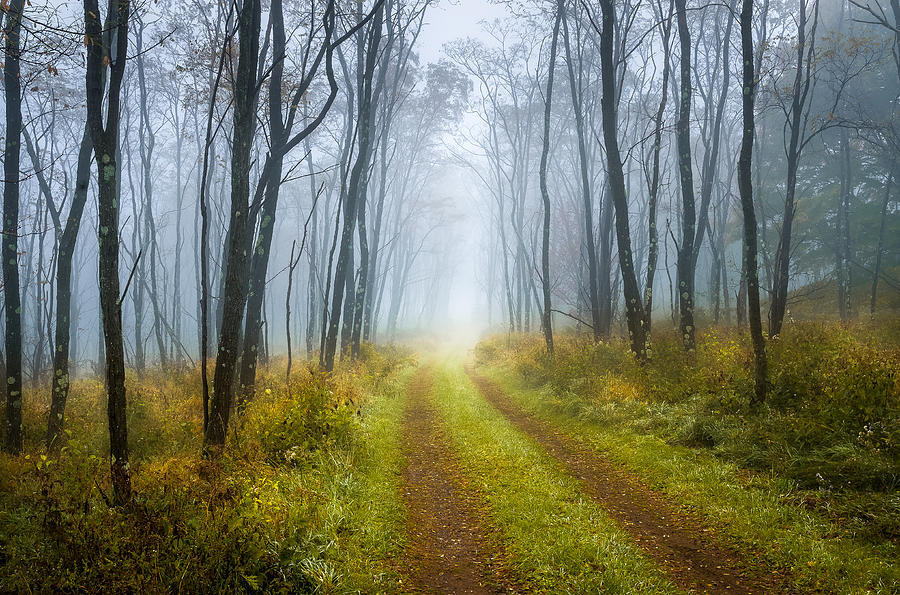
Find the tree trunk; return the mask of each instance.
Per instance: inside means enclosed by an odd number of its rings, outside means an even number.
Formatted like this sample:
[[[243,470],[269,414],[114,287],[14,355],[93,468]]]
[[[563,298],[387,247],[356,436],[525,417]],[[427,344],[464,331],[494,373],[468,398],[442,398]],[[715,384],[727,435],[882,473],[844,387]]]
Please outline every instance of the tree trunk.
[[[320,327],[320,305],[317,278],[320,273],[318,267],[319,235],[319,226],[318,210],[313,206],[311,224],[309,256],[309,271],[307,289],[307,307],[306,346],[308,358],[313,353],[315,337]],[[310,195],[314,199],[316,195],[316,186],[314,172],[314,168],[309,140],[306,140],[306,151],[308,155],[308,174],[310,178]]]
[[[177,189],[175,258],[173,276],[172,313],[174,321],[175,362],[177,367],[181,368],[184,362],[182,350],[178,348],[182,343],[182,323],[181,272],[183,247],[183,232],[182,225],[185,188],[182,185],[182,160],[184,136],[179,115],[179,105],[180,95],[176,95],[174,110],[176,133],[176,152],[175,156],[176,182]]]
[[[379,152],[379,185],[372,232],[372,248],[369,253],[366,295],[367,296],[364,314],[363,340],[374,342],[377,331],[377,313],[375,307],[376,285],[379,277],[378,272],[380,267],[379,250],[387,189],[388,161],[388,143],[393,114],[388,108],[387,102],[382,102],[382,117],[384,121]]]
[[[891,190],[895,176],[894,174],[896,163],[895,161],[891,163],[890,170],[885,186],[885,192],[882,204],[880,221],[872,283],[870,303],[870,314],[874,316],[876,307],[876,303],[878,284],[881,268],[884,249],[884,236],[887,217],[887,211],[890,200]]]
[[[168,369],[168,356],[163,332],[168,326],[164,314],[160,306],[159,285],[157,277],[157,256],[159,251],[156,226],[153,211],[152,159],[156,141],[147,104],[148,98],[144,63],[143,40],[143,22],[139,21],[139,27],[136,39],[136,57],[138,78],[140,93],[140,128],[142,132],[139,146],[142,168],[144,206],[143,207],[146,247],[149,251],[149,264],[150,282],[147,291],[150,298],[154,319],[154,332],[161,366],[163,370]]]
[[[100,299],[106,359],[107,409],[109,424],[112,483],[115,503],[121,505],[131,501],[131,490],[126,413],[125,372],[121,308],[119,276],[119,194],[117,156],[121,91],[126,62],[128,28],[131,4],[126,0],[110,0],[105,26],[101,25],[97,0],[84,0],[87,55],[86,85],[88,120],[98,175],[98,226]],[[104,72],[109,66],[109,82],[105,127],[103,121],[103,94]],[[115,31],[115,35],[104,35],[104,31]]]
[[[247,285],[250,235],[252,231],[249,212],[251,154],[255,129],[257,87],[256,72],[259,54],[259,41],[261,14],[260,0],[245,0],[239,14],[239,54],[233,99],[234,119],[231,184],[231,212],[229,226],[222,318],[216,360],[213,393],[210,403],[209,423],[205,437],[205,445],[217,448],[224,447],[234,396],[234,379],[244,312],[248,290]]]
[[[291,324],[291,292],[293,285],[293,278],[295,269],[300,259],[299,254],[295,262],[294,256],[296,245],[296,240],[292,245],[292,249],[289,262],[288,282],[285,301],[285,323],[287,350],[287,360],[285,378],[288,397],[290,398],[291,394],[291,388],[290,377],[292,365],[292,356],[291,333],[290,322]]]
[[[653,289],[659,254],[659,235],[657,225],[657,217],[661,170],[661,147],[663,127],[663,119],[668,101],[668,89],[671,70],[671,62],[669,58],[670,44],[674,6],[674,0],[670,0],[668,14],[662,25],[662,38],[664,55],[663,73],[660,102],[654,120],[654,131],[652,151],[652,171],[649,179],[648,198],[648,229],[649,245],[646,281],[644,291],[644,305],[646,316],[645,324],[649,343],[652,329]]]
[[[144,293],[147,286],[146,279],[146,268],[144,262],[137,260],[137,255],[144,250],[144,228],[141,216],[142,210],[137,189],[135,188],[133,176],[134,172],[131,143],[126,143],[123,151],[121,142],[116,149],[116,162],[119,169],[119,189],[118,193],[121,197],[121,185],[123,176],[122,165],[127,157],[127,162],[124,166],[124,171],[127,171],[132,210],[130,219],[134,224],[133,232],[131,238],[131,257],[135,264],[136,276],[138,280],[131,292],[134,311],[134,359],[133,363],[138,379],[142,381],[146,366],[146,357],[144,339]],[[131,135],[130,124],[130,111],[127,106],[128,95],[123,103],[125,128],[121,136],[126,139]],[[139,136],[144,132],[139,128]]]
[[[22,132],[20,61],[21,46],[20,36],[25,0],[13,0],[5,7],[6,17],[4,32],[6,43],[3,69],[6,108],[5,129],[3,213],[2,269],[4,286],[6,373],[6,437],[4,450],[11,454],[19,454],[23,445],[22,422],[22,350],[21,303],[18,264],[18,254],[21,138]]]
[[[368,230],[366,224],[366,213],[367,203],[364,192],[358,206],[357,229],[360,248],[359,278],[355,290],[350,346],[350,354],[352,359],[356,359],[360,354],[362,326],[367,301],[366,297],[369,281],[369,274],[370,252],[368,242]]]
[[[579,87],[575,72],[567,19],[563,19],[564,30],[563,34],[570,86],[570,93],[572,100],[578,144],[584,224],[585,249],[588,265],[588,295],[591,314],[593,336],[595,341],[600,340],[601,325],[599,299],[598,294],[598,267],[593,225],[593,207],[590,194],[591,186],[588,168],[588,161],[583,112],[583,92]]]
[[[309,150],[308,137],[321,123],[333,104],[338,89],[333,73],[333,52],[336,46],[331,43],[334,30],[335,5],[333,0],[327,3],[324,15],[325,36],[320,49],[308,69],[306,61],[310,54],[305,55],[302,69],[304,76],[295,91],[285,120],[282,93],[284,59],[287,43],[284,26],[282,0],[274,0],[269,8],[273,43],[273,62],[269,88],[269,118],[271,149],[264,166],[250,212],[252,219],[258,202],[262,201],[259,235],[253,251],[249,281],[250,285],[240,379],[241,389],[241,405],[253,394],[259,350],[259,333],[263,325],[260,314],[264,314],[265,282],[270,257],[285,155],[304,140]],[[324,57],[330,90],[328,98],[317,116],[293,137],[289,137],[298,109],[321,64]],[[268,360],[268,327],[265,323],[265,353]],[[308,39],[307,51],[311,47],[313,36]],[[313,191],[315,186],[311,176]]]
[[[359,147],[356,161],[352,170],[343,207],[343,229],[341,235],[341,245],[335,269],[334,284],[323,361],[325,371],[333,371],[343,302],[347,288],[353,285],[353,233],[357,220],[359,200],[365,200],[360,191],[364,187],[363,178],[367,173],[369,165],[371,145],[370,125],[372,102],[372,84],[382,33],[382,27],[384,16],[384,4],[380,5],[370,26],[369,42],[365,54],[365,66],[360,87],[358,124],[359,136]]]
[[[790,134],[786,155],[787,167],[787,178],[782,229],[776,254],[769,317],[769,335],[774,336],[780,334],[786,310],[789,285],[789,274],[793,220],[796,212],[795,198],[799,165],[802,148],[801,141],[801,134],[805,125],[804,112],[811,84],[810,71],[815,38],[816,25],[818,21],[818,2],[815,6],[815,15],[810,36],[810,41],[807,48],[807,8],[808,0],[799,0],[798,37],[796,59],[796,71],[792,89],[793,96],[787,124]],[[806,66],[804,70],[804,60],[806,56]]]
[[[552,356],[554,352],[552,321],[551,288],[549,255],[550,247],[551,215],[551,204],[547,180],[547,172],[550,149],[550,133],[553,87],[558,45],[558,41],[561,23],[564,18],[565,5],[563,0],[559,0],[557,4],[548,65],[547,91],[545,97],[542,152],[540,166],[540,186],[543,205],[542,258],[541,275],[543,300],[542,319],[542,328],[548,353]]]
[[[852,168],[849,135],[847,128],[841,128],[840,135],[840,154],[841,164],[839,169],[841,176],[837,221],[839,242],[838,249],[838,291],[839,313],[841,320],[845,322],[850,319],[852,308],[852,279],[851,262],[852,258],[850,242],[850,206],[852,194]]]
[[[254,393],[262,320],[262,310],[265,293],[265,284],[277,212],[277,206],[283,170],[283,156],[280,151],[287,139],[283,118],[282,84],[284,65],[283,57],[286,45],[282,1],[274,0],[271,7],[270,18],[272,25],[273,51],[273,63],[269,87],[269,123],[272,151],[267,160],[266,169],[271,169],[260,214],[259,232],[252,256],[249,280],[249,292],[247,306],[247,316],[244,333],[243,354],[241,360],[239,411]]]
[[[65,410],[70,384],[69,364],[71,328],[72,268],[77,239],[90,184],[91,146],[89,128],[85,126],[78,156],[75,187],[72,203],[63,233],[59,242],[57,261],[57,302],[55,336],[56,347],[53,366],[54,371],[51,392],[51,402],[46,441],[49,449],[61,446],[60,437],[63,429]]]
[[[601,196],[600,233],[600,249],[598,261],[599,267],[599,282],[598,291],[600,318],[600,333],[601,337],[609,338],[612,331],[613,309],[613,292],[612,288],[613,256],[614,241],[613,230],[614,220],[618,225],[616,210],[609,187],[609,178],[608,174],[605,182],[606,190]]]
[[[249,285],[249,294],[247,300],[247,316],[245,325],[239,384],[240,388],[239,403],[239,410],[242,410],[247,401],[253,396],[254,392],[262,326],[262,311],[265,295],[266,277],[274,232],[279,186],[282,174],[282,160],[278,159],[273,165],[273,175],[279,182],[272,181],[267,185],[265,198],[260,215],[259,233],[254,247],[250,270]]]
[[[742,97],[743,130],[738,169],[739,189],[743,216],[744,256],[744,267],[746,278],[749,317],[755,364],[755,390],[752,402],[757,406],[765,401],[767,389],[767,363],[760,308],[758,263],[757,258],[757,225],[753,198],[752,175],[752,159],[755,129],[755,92],[756,82],[753,55],[754,55],[752,31],[753,13],[753,0],[743,0],[740,17],[743,67]]]
[[[695,345],[693,316],[695,271],[694,248],[696,229],[695,198],[694,194],[690,132],[690,123],[692,100],[691,59],[691,39],[687,20],[685,0],[675,0],[680,47],[680,99],[679,116],[676,128],[677,145],[682,201],[682,237],[678,252],[677,269],[680,317],[680,328],[683,345],[687,351],[693,350]]]
[[[619,148],[616,107],[615,66],[613,57],[615,14],[615,3],[611,0],[602,0],[602,28],[600,32],[600,45],[602,80],[601,112],[611,195],[615,207],[616,229],[618,243],[619,263],[622,276],[626,309],[626,318],[632,351],[639,360],[646,361],[646,341],[645,314],[635,273],[632,254],[629,224],[628,203],[622,162]]]
[[[743,328],[747,323],[747,287],[745,258],[742,258],[742,266],[738,292],[736,297],[737,301],[736,307],[737,323],[738,327]]]
[[[701,178],[699,223],[696,227],[696,233],[693,245],[693,266],[695,270],[704,238],[705,233],[708,229],[707,220],[712,197],[714,183],[718,177],[722,122],[724,117],[731,76],[730,42],[732,34],[734,20],[732,16],[735,9],[736,0],[732,0],[726,8],[726,14],[727,24],[725,28],[722,46],[722,65],[723,71],[721,88],[714,114],[709,152],[704,156]],[[716,26],[721,26],[717,20]]]

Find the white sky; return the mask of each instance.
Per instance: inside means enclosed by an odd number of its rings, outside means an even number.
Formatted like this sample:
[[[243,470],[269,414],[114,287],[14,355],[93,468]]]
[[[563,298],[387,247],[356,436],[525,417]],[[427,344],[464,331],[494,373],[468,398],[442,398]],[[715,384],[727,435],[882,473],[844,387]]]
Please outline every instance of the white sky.
[[[437,4],[429,8],[425,18],[426,24],[418,40],[418,45],[423,61],[428,62],[438,61],[443,55],[441,50],[444,43],[458,38],[473,37],[484,37],[481,31],[480,20],[492,20],[503,16],[506,10],[504,6],[493,4],[486,0],[440,0]]]

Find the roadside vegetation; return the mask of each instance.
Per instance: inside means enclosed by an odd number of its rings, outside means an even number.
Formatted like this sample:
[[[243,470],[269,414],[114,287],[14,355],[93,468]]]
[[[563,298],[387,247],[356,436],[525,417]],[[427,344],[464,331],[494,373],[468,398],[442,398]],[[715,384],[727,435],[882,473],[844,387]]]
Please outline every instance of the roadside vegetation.
[[[770,381],[768,401],[756,410],[749,406],[753,385],[750,345],[746,335],[727,327],[698,333],[696,351],[685,354],[678,335],[657,330],[653,338],[652,360],[643,367],[636,362],[625,343],[598,343],[574,333],[557,337],[555,357],[548,358],[540,335],[497,336],[478,345],[475,358],[484,371],[506,388],[521,404],[622,463],[720,526],[736,541],[763,550],[771,562],[792,568],[797,586],[805,592],[892,592],[900,587],[900,574],[893,563],[900,557],[900,351],[897,341],[900,319],[853,325],[805,322],[788,324],[780,336],[769,343]]]
[[[233,429],[224,455],[212,461],[201,458],[202,420],[198,369],[178,374],[147,373],[142,379],[129,378],[129,419],[135,499],[128,507],[110,507],[110,493],[101,382],[84,379],[73,384],[67,418],[67,442],[57,455],[43,450],[41,428],[49,404],[32,401],[25,413],[26,435],[33,438],[20,457],[0,457],[0,591],[186,592],[288,592],[390,590],[397,576],[389,561],[403,542],[405,515],[398,494],[400,455],[398,443],[402,391],[413,360],[401,353],[380,353],[368,348],[358,362],[327,376],[314,366],[295,368],[288,393],[282,367],[273,362],[270,372],[262,372],[256,396]]]

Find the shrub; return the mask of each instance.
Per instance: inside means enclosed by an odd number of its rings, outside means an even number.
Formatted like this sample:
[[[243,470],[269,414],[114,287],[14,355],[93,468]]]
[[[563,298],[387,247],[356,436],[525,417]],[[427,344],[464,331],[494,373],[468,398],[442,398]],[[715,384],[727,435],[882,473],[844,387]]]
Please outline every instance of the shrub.
[[[266,398],[258,398],[246,413],[243,430],[257,437],[269,463],[299,465],[306,461],[318,451],[334,448],[349,448],[355,436],[357,407],[352,395],[344,394],[329,375],[314,373],[308,381],[293,390],[290,396],[283,394],[273,395],[270,389],[264,389]]]

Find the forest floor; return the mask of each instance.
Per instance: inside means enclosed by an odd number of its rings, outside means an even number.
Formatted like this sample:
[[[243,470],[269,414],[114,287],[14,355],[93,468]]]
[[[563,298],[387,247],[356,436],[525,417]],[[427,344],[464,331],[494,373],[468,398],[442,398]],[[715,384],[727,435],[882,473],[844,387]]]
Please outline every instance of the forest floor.
[[[417,357],[402,349],[367,349],[360,361],[345,364],[334,374],[321,374],[313,363],[295,370],[288,388],[276,362],[260,378],[257,397],[239,418],[221,461],[206,461],[200,455],[198,371],[131,378],[130,412],[136,498],[131,507],[110,507],[103,492],[108,491],[101,383],[83,378],[73,388],[67,445],[59,454],[44,453],[38,439],[47,404],[33,398],[25,414],[30,441],[21,457],[0,456],[0,592],[59,592],[547,593],[674,594],[900,593],[900,502],[896,483],[900,437],[898,351],[893,332],[864,340],[864,331],[825,326],[799,327],[772,345],[770,404],[756,412],[745,407],[747,345],[720,330],[701,337],[696,354],[685,355],[675,340],[657,336],[652,364],[635,365],[623,344],[598,344],[578,335],[561,335],[554,358],[547,358],[540,337],[527,335],[484,340],[475,349],[419,344]]]

